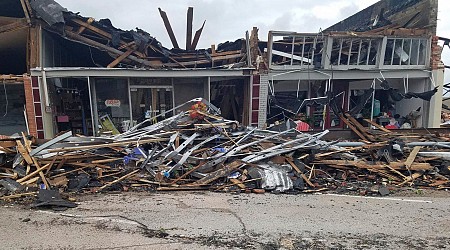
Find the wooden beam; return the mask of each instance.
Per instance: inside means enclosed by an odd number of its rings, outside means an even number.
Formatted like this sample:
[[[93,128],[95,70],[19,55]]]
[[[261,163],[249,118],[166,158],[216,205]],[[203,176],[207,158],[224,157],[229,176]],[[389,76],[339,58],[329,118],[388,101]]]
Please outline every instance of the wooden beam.
[[[365,127],[361,125],[358,121],[349,114],[346,113],[345,115],[354,126],[356,126],[357,129],[367,138],[372,141],[376,140],[375,139],[372,135],[368,134]]]
[[[186,39],[186,50],[191,50],[192,41],[193,17],[193,7],[189,7],[187,13],[187,22]]]
[[[201,179],[195,182],[194,185],[205,185],[210,183],[220,178],[228,175],[234,170],[243,165],[243,163],[239,161],[235,161],[231,163],[230,163],[215,171],[208,174],[208,175]]]
[[[206,20],[205,20],[202,25],[200,29],[196,31],[192,44],[191,49],[194,50],[195,50],[201,35],[203,29],[206,22]]]
[[[307,184],[311,187],[315,187],[314,185],[306,176],[295,164],[291,159],[287,158],[286,157],[287,162],[293,167],[296,172],[300,174],[300,175]]]
[[[50,166],[50,164],[47,164],[42,167],[38,167],[37,165],[37,169],[31,173],[27,175],[22,178],[17,180],[18,183],[21,183],[39,174],[44,170]],[[43,180],[44,182],[44,179]]]
[[[40,44],[39,33],[40,35],[39,27],[35,27],[31,26],[29,30],[29,36],[27,56],[28,58],[28,69],[35,68],[40,66],[40,59],[39,61],[40,55]]]
[[[217,54],[215,44],[212,44],[211,47],[211,56],[216,56],[216,52]]]
[[[27,21],[26,23],[25,19],[18,19],[18,20],[12,23],[5,25],[1,26],[0,29],[0,33],[8,32],[17,30],[25,28],[29,27],[28,26]]]
[[[81,25],[78,30],[77,33],[77,34],[81,34],[87,27],[91,27],[92,29],[92,27],[96,28],[93,26],[91,26],[91,22],[92,24],[95,20],[95,19],[91,17],[86,21],[87,22],[82,24],[88,24],[86,25]],[[76,20],[75,18],[74,20]]]
[[[20,0],[24,14],[28,24],[32,23],[31,22],[29,12],[27,7],[25,3],[25,0]]]
[[[168,63],[163,64],[170,67],[180,65],[186,66],[193,65],[206,64],[211,62],[212,61],[206,59],[204,60],[190,61],[186,62]],[[245,55],[243,54],[233,54],[235,55],[231,55],[214,57],[213,58],[214,61],[226,60],[235,58],[239,58]]]
[[[90,46],[95,47],[101,50],[105,50],[106,51],[117,55],[121,55],[125,53],[127,53],[114,48],[95,41],[70,31],[66,29],[65,32],[67,36],[68,37],[75,40],[85,43]],[[145,60],[136,57],[129,54],[128,59],[129,59],[137,63],[145,65],[151,67],[155,67],[155,64]]]
[[[27,193],[15,194],[7,196],[0,197],[0,200],[5,200],[10,199],[17,198],[25,196],[33,196],[37,194],[37,192],[29,192]]]
[[[118,64],[123,60],[133,53],[133,50],[127,50],[127,51],[118,57],[106,67],[108,68],[112,68],[116,66]]]
[[[157,142],[168,141],[168,138],[156,138],[154,139],[146,139],[131,141],[126,141],[109,143],[105,143],[93,145],[82,146],[62,148],[49,149],[48,152],[50,153],[59,152],[74,151],[83,150],[87,150],[101,148],[108,148],[116,146],[130,145],[135,145],[138,143],[145,144],[143,143]]]
[[[384,132],[388,133],[392,133],[393,132],[389,130],[380,125],[369,119],[364,119],[364,121],[365,121],[377,128]]]
[[[163,19],[164,24],[169,36],[172,43],[173,47],[178,49],[179,47],[179,45],[178,44],[172,28],[169,20],[167,16],[166,12],[162,11],[161,8],[158,8],[160,14],[162,19]]]
[[[133,171],[113,181],[106,184],[98,189],[97,192],[99,192],[104,189],[112,185],[121,181],[134,175],[138,172],[139,172],[140,169],[137,169]]]
[[[111,40],[112,39],[112,35],[111,34],[96,27],[92,25],[91,24],[93,21],[90,23],[89,24],[89,19],[88,22],[85,22],[81,20],[74,18],[75,19],[71,19],[71,21],[81,26],[80,28],[83,27],[88,29],[99,35],[103,36],[103,37]]]
[[[412,167],[411,166],[413,163],[417,155],[421,148],[421,146],[418,146],[414,147],[410,154],[405,162],[405,165],[408,170]]]
[[[363,140],[366,141],[368,141],[367,138],[354,127],[341,113],[340,115],[339,115],[342,121],[354,132]]]

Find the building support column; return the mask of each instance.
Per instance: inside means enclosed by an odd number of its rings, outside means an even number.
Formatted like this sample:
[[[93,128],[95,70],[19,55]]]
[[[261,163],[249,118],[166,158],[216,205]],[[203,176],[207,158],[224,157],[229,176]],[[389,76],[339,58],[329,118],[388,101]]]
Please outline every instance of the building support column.
[[[432,90],[435,86],[439,87],[437,92],[432,98],[429,103],[429,107],[428,122],[427,127],[430,128],[439,128],[441,123],[441,118],[442,104],[443,96],[444,74],[444,69],[434,69],[432,72],[432,79],[434,80],[434,84],[435,85],[431,84],[431,88]]]
[[[258,124],[258,128],[263,128],[267,127],[267,110],[268,100],[269,84],[269,80],[268,75],[264,74],[265,75],[261,74],[260,76],[259,95],[259,103]]]

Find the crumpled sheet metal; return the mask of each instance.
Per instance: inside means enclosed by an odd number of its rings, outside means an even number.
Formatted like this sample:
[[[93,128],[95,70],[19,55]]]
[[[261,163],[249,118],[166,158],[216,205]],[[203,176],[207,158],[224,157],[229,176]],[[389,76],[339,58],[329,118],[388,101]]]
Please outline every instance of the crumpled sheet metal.
[[[68,10],[53,0],[32,0],[34,1],[30,1],[31,8],[46,22],[50,25],[53,25],[59,23],[65,23],[63,12],[68,12]]]
[[[289,190],[293,188],[293,183],[291,179],[288,174],[288,169],[291,167],[287,165],[279,166],[274,166],[267,164],[263,164],[258,166],[261,168],[256,169],[261,179],[261,188],[268,190],[273,190],[277,191],[282,192]]]

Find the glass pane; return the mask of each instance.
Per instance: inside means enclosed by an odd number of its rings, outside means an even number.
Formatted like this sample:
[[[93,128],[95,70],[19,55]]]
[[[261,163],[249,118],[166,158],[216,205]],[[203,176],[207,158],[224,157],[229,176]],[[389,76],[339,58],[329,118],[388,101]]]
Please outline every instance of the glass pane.
[[[168,113],[167,114],[167,110],[171,110],[173,106],[172,103],[172,90],[169,88],[130,88],[131,99],[133,119],[135,121],[138,123],[142,122],[147,119],[152,119],[151,120],[150,123],[156,122],[164,119],[168,117],[172,116],[172,112]],[[156,117],[153,119],[150,118]]]
[[[410,65],[418,65],[418,60],[419,60],[418,56],[419,54],[419,50],[420,40],[418,39],[413,39],[412,41],[411,50],[410,61]]]
[[[97,103],[97,108],[99,123],[101,127],[100,131],[102,132],[116,134],[124,131],[122,128],[124,123],[130,119],[130,113],[128,95],[128,87],[126,79],[96,79],[95,83]]]
[[[393,56],[395,53],[394,54],[395,39],[388,39],[386,45],[385,56],[384,61],[384,65],[391,65],[393,60]]]
[[[424,39],[422,39],[420,40],[419,57],[419,65],[425,65],[426,63],[426,51],[428,47],[428,40]]]

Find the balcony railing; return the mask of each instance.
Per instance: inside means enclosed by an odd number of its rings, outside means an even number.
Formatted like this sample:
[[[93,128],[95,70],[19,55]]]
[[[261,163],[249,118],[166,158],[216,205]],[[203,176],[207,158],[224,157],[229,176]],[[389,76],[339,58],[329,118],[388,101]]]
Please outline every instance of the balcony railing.
[[[429,65],[430,49],[430,39],[426,37],[410,37],[406,38],[383,36],[362,36],[309,34],[289,32],[271,31],[269,35],[268,47],[267,52],[269,64],[271,69],[354,69],[370,70],[371,69],[396,69],[400,68],[415,69],[425,69]]]

